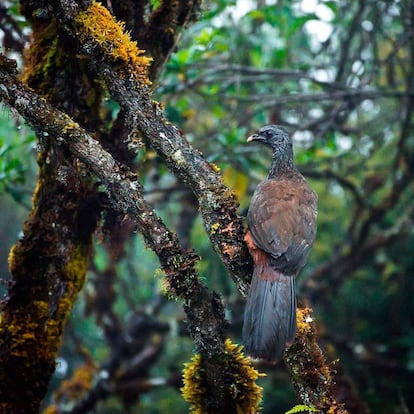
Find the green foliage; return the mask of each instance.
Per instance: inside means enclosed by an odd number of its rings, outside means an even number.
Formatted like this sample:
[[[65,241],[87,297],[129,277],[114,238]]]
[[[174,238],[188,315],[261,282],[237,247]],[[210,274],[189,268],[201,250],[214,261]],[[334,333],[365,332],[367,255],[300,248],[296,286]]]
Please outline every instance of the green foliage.
[[[284,414],[291,414],[311,412],[318,412],[320,411],[310,406],[302,405],[296,405],[291,409]]]
[[[156,10],[160,5],[161,4],[161,0],[151,0],[151,5],[152,9]]]
[[[26,162],[26,156],[32,149],[35,138],[27,129],[20,126],[16,128],[14,123],[7,113],[3,111],[0,114],[0,196],[5,193],[9,194],[17,203],[25,203],[25,193],[22,185],[26,183],[26,174],[28,166]]]

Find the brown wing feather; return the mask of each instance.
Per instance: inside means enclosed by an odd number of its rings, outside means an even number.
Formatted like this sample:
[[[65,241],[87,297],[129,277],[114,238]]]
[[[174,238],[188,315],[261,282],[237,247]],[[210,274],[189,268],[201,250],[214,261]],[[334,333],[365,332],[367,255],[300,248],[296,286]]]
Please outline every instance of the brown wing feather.
[[[317,197],[299,173],[294,177],[285,177],[278,179],[269,179],[259,184],[251,200],[248,215],[248,225],[254,242],[261,249],[271,255],[274,268],[279,269],[289,274],[296,274],[305,263],[316,234],[316,209]]]

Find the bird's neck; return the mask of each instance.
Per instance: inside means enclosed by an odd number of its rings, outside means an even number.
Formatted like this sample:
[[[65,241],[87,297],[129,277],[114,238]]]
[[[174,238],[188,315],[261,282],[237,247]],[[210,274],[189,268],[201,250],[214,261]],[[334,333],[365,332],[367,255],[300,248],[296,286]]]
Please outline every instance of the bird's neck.
[[[282,154],[274,152],[273,155],[272,162],[271,166],[269,170],[268,178],[274,178],[288,174],[293,171],[297,171],[293,163],[293,154]]]

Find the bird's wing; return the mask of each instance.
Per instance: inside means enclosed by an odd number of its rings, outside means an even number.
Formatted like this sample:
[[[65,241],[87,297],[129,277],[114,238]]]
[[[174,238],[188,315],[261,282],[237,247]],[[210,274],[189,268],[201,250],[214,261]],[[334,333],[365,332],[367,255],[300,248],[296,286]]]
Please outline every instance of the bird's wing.
[[[284,262],[288,270],[297,271],[305,264],[310,248],[314,240],[316,232],[316,195],[300,175],[294,179],[283,178],[277,179],[269,179],[259,184],[252,198],[248,214],[248,224],[253,240],[258,247],[271,255],[275,261],[282,257]]]

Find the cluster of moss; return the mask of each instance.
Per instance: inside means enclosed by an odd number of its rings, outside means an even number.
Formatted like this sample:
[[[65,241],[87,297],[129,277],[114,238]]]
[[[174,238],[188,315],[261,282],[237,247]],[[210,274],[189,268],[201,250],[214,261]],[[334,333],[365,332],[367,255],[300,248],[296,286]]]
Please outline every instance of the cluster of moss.
[[[223,368],[228,379],[228,388],[225,390],[234,402],[238,413],[252,414],[260,411],[260,405],[262,398],[262,388],[256,384],[256,380],[266,375],[258,372],[252,365],[250,359],[243,354],[243,347],[232,343],[229,338],[225,342],[225,351]],[[195,414],[201,414],[209,412],[205,402],[209,400],[205,376],[205,371],[202,358],[200,354],[196,354],[185,366],[183,373],[183,379],[184,385],[182,389],[182,394],[184,399],[191,404],[191,412]]]
[[[136,42],[131,40],[130,35],[125,31],[124,22],[116,22],[108,10],[103,6],[96,2],[92,2],[89,8],[79,13],[75,19],[76,30],[79,37],[85,43],[89,42],[98,46],[105,52],[105,58],[111,59],[113,64],[121,64],[131,68],[134,78],[142,84],[150,84],[147,74],[151,59],[143,55],[144,51],[139,49]]]
[[[45,300],[33,300],[23,308],[22,313],[18,312],[8,313],[9,319],[7,323],[7,328],[13,339],[10,343],[10,354],[19,357],[30,358],[34,351],[37,359],[54,362],[60,342],[62,330],[72,308],[76,295],[83,285],[85,279],[87,263],[87,256],[81,246],[74,246],[71,257],[64,268],[62,274],[66,288],[61,297],[57,298],[55,310],[51,303]],[[18,243],[12,247],[8,259],[11,272],[21,271],[25,267],[22,259],[21,244]]]

